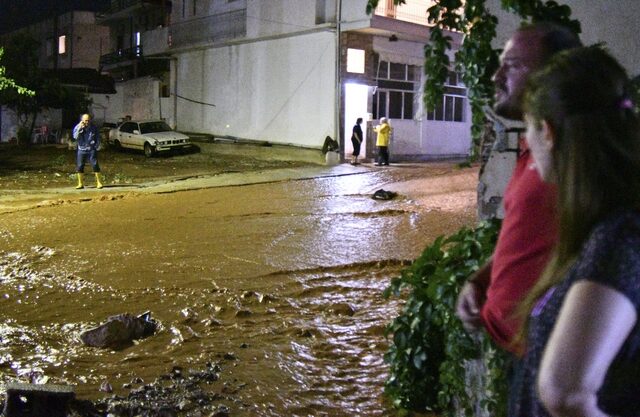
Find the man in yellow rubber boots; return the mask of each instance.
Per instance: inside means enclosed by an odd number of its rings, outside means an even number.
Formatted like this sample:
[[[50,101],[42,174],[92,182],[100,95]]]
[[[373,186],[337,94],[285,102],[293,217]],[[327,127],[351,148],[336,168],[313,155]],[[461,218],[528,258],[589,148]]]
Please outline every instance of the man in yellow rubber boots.
[[[78,182],[76,189],[84,188],[83,178],[84,174],[84,167],[86,159],[91,163],[96,180],[96,188],[101,189],[103,185],[100,178],[100,169],[97,158],[100,139],[99,130],[91,122],[91,116],[88,114],[82,114],[80,122],[73,128],[73,138],[77,143],[77,151],[76,170]]]

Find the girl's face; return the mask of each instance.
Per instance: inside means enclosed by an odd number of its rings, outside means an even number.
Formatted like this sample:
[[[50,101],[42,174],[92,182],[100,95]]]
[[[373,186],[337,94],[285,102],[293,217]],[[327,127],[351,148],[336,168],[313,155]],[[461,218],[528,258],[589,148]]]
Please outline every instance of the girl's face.
[[[553,138],[551,129],[546,121],[536,121],[529,115],[525,115],[525,119],[527,127],[526,134],[526,140],[534,160],[536,168],[541,178],[545,181],[549,181],[553,178],[551,174],[552,158],[551,151],[553,147]]]

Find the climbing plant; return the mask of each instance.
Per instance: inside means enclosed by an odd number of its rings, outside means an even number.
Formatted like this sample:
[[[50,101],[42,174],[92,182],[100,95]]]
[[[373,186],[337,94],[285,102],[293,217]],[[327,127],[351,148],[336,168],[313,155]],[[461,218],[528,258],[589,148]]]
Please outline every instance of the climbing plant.
[[[473,141],[472,152],[472,160],[477,157],[483,125],[484,115],[483,107],[491,103],[493,95],[493,85],[490,78],[497,67],[499,50],[493,49],[490,42],[496,37],[497,19],[486,6],[486,0],[433,0],[432,5],[427,11],[428,22],[430,26],[430,41],[425,47],[425,58],[424,71],[426,78],[423,97],[426,109],[432,110],[442,99],[445,81],[451,69],[459,72],[467,88],[472,115],[471,137]],[[571,9],[554,1],[532,0],[500,0],[503,9],[518,16],[524,21],[536,22],[541,21],[555,22],[566,26],[579,34],[581,30],[579,21],[570,19]],[[456,31],[464,34],[464,40],[452,64],[446,51],[451,49],[452,40],[447,31]],[[371,14],[380,0],[368,0],[366,12]],[[407,0],[394,0],[395,5],[403,4]]]
[[[385,357],[390,366],[390,376],[387,381],[385,391],[396,407],[409,410],[434,411],[444,416],[454,416],[457,410],[466,415],[475,415],[474,410],[485,409],[493,416],[504,416],[506,404],[506,379],[503,353],[497,350],[486,336],[479,336],[479,340],[474,340],[464,329],[454,313],[454,306],[460,290],[468,276],[480,268],[492,254],[497,238],[500,223],[497,219],[481,223],[474,229],[464,228],[450,237],[439,236],[411,266],[402,271],[401,276],[394,279],[385,291],[385,297],[406,295],[406,302],[401,313],[387,328],[387,333],[392,339],[392,343]],[[482,364],[474,385],[470,385],[466,370],[469,361]]]

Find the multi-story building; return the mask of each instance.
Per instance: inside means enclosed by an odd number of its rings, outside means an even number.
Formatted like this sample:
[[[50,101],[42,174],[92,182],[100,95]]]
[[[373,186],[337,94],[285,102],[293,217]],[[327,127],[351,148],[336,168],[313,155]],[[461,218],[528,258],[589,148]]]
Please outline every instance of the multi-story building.
[[[115,92],[113,82],[107,77],[101,76],[97,71],[100,57],[110,49],[109,27],[96,25],[95,12],[75,10],[56,13],[21,28],[0,35],[0,45],[6,45],[16,35],[20,33],[28,34],[40,44],[37,53],[39,67],[48,71],[47,76],[55,77],[64,85],[82,90],[90,93],[111,94]],[[36,122],[35,126],[47,125],[49,129],[56,131],[63,127],[68,127],[78,120],[78,115],[58,109],[44,109]],[[0,140],[6,141],[16,136],[16,124],[15,115],[3,107],[0,116]]]
[[[106,110],[106,118],[116,119],[128,114],[135,118],[164,118],[178,129],[240,140],[253,140],[320,149],[326,136],[338,137],[343,155],[351,153],[350,130],[359,116],[372,124],[382,116],[389,117],[393,129],[392,160],[435,158],[467,155],[470,147],[470,118],[465,89],[454,72],[450,75],[446,96],[434,112],[428,113],[422,107],[423,48],[428,39],[426,15],[430,0],[408,0],[405,5],[394,7],[392,1],[384,0],[373,15],[366,15],[366,0],[173,0],[112,0],[111,7],[97,21],[111,28],[111,49],[100,58],[101,69],[116,77],[118,94],[107,99],[94,98],[94,102]],[[373,136],[369,132],[364,151],[372,156]],[[460,42],[460,35],[452,32],[455,46]]]

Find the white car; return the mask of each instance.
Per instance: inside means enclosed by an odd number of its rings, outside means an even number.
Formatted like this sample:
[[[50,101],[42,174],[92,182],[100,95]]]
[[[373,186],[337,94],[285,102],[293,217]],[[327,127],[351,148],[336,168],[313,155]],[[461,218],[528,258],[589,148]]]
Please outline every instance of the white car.
[[[123,123],[117,128],[112,130],[109,136],[109,141],[117,148],[126,148],[142,150],[147,157],[152,157],[155,153],[177,149],[187,148],[192,146],[189,137],[181,133],[174,131],[162,120],[145,120],[141,121],[127,121]]]

